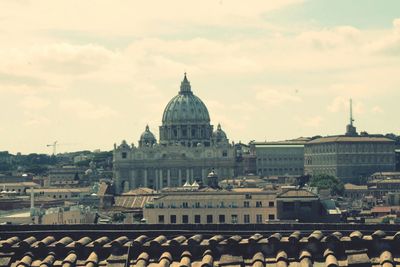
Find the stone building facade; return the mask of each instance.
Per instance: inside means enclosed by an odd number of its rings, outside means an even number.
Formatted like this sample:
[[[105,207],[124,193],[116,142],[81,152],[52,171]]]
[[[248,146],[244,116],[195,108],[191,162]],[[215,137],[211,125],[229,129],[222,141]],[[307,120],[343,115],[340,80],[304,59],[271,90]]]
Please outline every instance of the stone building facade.
[[[159,190],[165,187],[172,187],[181,186],[187,181],[191,182],[195,181],[202,183],[210,171],[215,170],[221,179],[234,176],[236,159],[234,146],[230,144],[226,134],[219,124],[215,131],[211,124],[208,109],[201,99],[193,94],[190,83],[185,75],[181,84],[179,93],[167,104],[162,117],[162,124],[159,128],[159,143],[147,125],[137,145],[129,145],[125,140],[119,145],[114,145],[113,160],[115,189],[118,194],[140,187],[147,187]]]
[[[229,190],[225,190],[208,188],[198,189],[199,188],[192,189],[188,186],[180,189],[176,188],[172,191],[162,192],[159,198],[155,198],[153,202],[146,205],[143,211],[143,216],[147,223],[152,224],[252,224],[262,224],[276,220],[276,205],[275,201],[276,195],[276,191],[267,191],[260,188],[240,188]]]
[[[316,139],[309,142],[305,145],[305,173],[311,175],[326,174],[335,176],[347,182],[357,182],[361,178],[365,178],[376,172],[389,172],[395,170],[395,142],[389,138],[376,136],[331,136]]]
[[[304,146],[308,139],[299,139],[297,140],[292,140],[276,142],[252,142],[250,145],[254,148],[257,160],[256,163],[257,175],[268,177],[269,176],[281,176],[283,175],[300,176],[304,174]]]

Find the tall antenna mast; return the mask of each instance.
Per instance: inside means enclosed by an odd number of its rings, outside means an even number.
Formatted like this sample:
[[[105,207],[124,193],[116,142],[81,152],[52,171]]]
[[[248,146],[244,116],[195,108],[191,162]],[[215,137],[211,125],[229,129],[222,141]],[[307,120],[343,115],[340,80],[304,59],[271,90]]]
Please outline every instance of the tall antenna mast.
[[[352,99],[350,99],[350,125],[353,126],[354,119],[353,118],[352,103]]]
[[[354,119],[353,117],[352,100],[351,98],[350,100],[350,122],[346,127],[346,135],[349,136],[356,136],[358,135],[356,129],[357,128],[353,126]]]

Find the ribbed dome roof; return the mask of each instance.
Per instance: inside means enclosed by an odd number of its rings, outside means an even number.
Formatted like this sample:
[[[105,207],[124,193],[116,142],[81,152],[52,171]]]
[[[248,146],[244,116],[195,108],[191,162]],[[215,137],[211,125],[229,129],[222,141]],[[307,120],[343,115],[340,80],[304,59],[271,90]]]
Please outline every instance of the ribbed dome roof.
[[[140,141],[144,142],[145,143],[155,143],[156,141],[156,139],[154,135],[150,130],[148,125],[147,124],[145,131],[141,134]]]
[[[162,121],[163,125],[167,125],[190,124],[210,124],[210,117],[207,108],[200,98],[194,95],[191,89],[190,85],[185,73],[184,79],[181,83],[179,94],[170,100],[165,109],[163,115]]]
[[[224,140],[222,139],[227,139],[227,135],[226,134],[222,129],[221,125],[219,124],[218,123],[217,130],[213,132],[213,137],[217,139]]]

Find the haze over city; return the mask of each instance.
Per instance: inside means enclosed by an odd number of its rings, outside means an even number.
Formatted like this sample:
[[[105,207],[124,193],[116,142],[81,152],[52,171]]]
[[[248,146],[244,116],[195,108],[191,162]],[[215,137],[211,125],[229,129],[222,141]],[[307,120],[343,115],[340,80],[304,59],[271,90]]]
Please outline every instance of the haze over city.
[[[13,153],[19,152],[26,153],[34,152],[51,153],[52,148],[45,146],[57,140],[60,144],[58,152],[88,149],[112,150],[113,144],[125,139],[136,144],[147,123],[158,140],[158,128],[161,124],[161,115],[168,101],[178,92],[183,73],[187,71],[194,93],[200,97],[208,107],[213,125],[222,124],[231,141],[280,140],[305,136],[343,134],[348,123],[348,99],[353,98],[355,123],[359,131],[374,133],[399,133],[400,35],[400,1],[353,1],[255,1],[251,4],[240,1],[56,1],[5,0],[0,3],[0,102],[3,110],[0,120],[0,147]]]

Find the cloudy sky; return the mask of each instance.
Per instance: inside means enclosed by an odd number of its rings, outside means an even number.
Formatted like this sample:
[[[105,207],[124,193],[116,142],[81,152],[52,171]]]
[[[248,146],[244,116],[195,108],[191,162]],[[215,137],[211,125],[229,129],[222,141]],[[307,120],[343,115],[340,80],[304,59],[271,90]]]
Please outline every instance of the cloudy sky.
[[[207,104],[213,125],[221,124],[231,141],[277,140],[307,136],[343,133],[348,122],[348,99],[353,97],[356,126],[371,133],[400,133],[400,0],[337,0],[333,1],[317,0],[244,1],[238,0],[167,1],[95,0],[0,0],[0,149],[12,152],[52,152],[46,145],[56,140],[60,143],[59,152],[84,149],[111,150],[114,144],[126,139],[129,143],[137,141],[147,122],[157,136],[163,110],[168,101],[178,92],[183,73],[187,72],[194,92]]]

